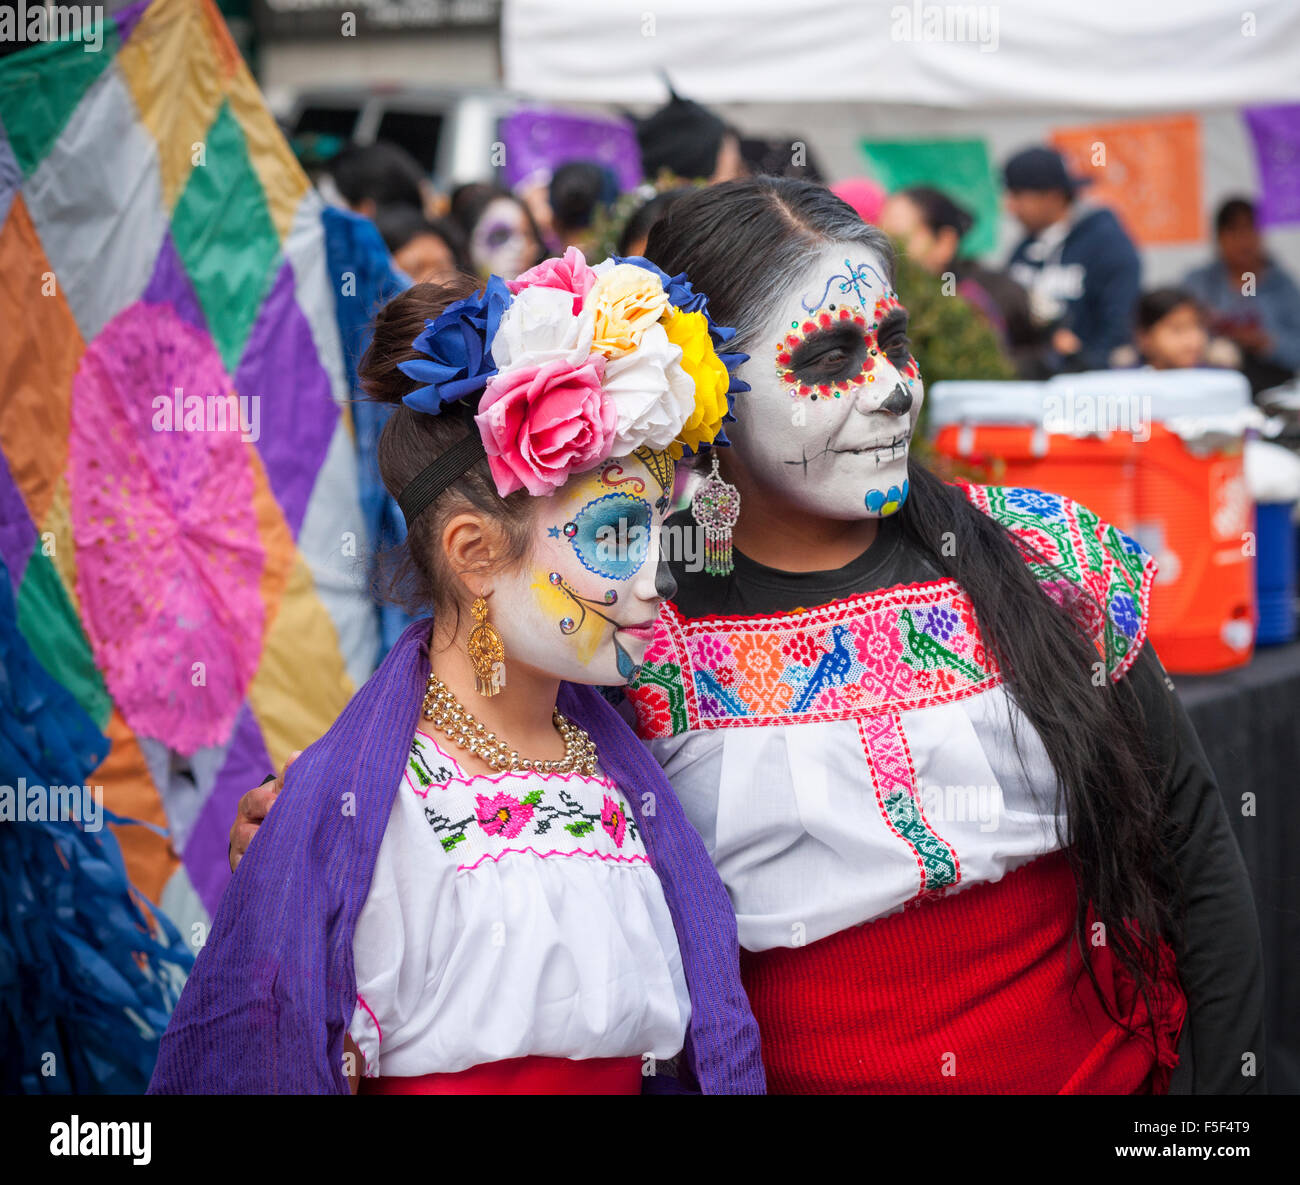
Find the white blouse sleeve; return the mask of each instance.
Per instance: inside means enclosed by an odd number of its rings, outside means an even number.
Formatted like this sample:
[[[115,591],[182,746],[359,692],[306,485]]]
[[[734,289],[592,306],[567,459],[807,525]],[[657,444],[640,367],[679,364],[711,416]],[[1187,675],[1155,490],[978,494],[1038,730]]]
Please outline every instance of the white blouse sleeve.
[[[410,867],[414,853],[410,850],[414,837],[406,827],[400,796],[405,787],[400,788],[381,845],[368,895],[354,931],[353,948],[357,995],[349,1032],[365,1059],[359,1069],[363,1077],[380,1076],[385,1034],[395,1031],[401,1023],[401,975],[407,937],[403,906],[405,878],[400,870]]]

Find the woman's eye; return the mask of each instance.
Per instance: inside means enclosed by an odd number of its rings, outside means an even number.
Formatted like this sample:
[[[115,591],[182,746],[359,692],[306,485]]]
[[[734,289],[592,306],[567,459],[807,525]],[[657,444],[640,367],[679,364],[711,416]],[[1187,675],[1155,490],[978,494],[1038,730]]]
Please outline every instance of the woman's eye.
[[[896,337],[882,347],[883,351],[891,364],[898,366],[906,362],[910,357],[911,341],[904,335],[900,338]]]
[[[791,370],[803,381],[827,382],[849,377],[860,369],[866,343],[859,338],[853,341],[845,341],[841,335],[839,340],[832,339],[823,343],[808,342],[795,351],[790,363]]]

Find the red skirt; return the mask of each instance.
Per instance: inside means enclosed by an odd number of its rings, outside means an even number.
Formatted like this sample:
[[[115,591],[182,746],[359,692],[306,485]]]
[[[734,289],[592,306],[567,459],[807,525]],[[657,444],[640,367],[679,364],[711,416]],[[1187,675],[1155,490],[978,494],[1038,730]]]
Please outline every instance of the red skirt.
[[[802,947],[742,953],[743,978],[760,1030],[770,1093],[969,1093],[1107,1094],[1166,1093],[1187,1008],[1170,947],[1161,941],[1162,969],[1153,994],[1155,1040],[1147,1027],[1148,1010],[1108,946],[1094,948],[1092,964],[1112,1010],[1139,1031],[1135,1037],[1107,1015],[1074,947],[1075,879],[1062,852],[1031,861],[996,882],[976,885]]]
[[[454,1073],[439,1073],[410,1077],[392,1077],[360,1078],[357,1094],[484,1095],[532,1094],[577,1095],[640,1094],[642,1061],[639,1057],[578,1059],[532,1056],[485,1063]]]

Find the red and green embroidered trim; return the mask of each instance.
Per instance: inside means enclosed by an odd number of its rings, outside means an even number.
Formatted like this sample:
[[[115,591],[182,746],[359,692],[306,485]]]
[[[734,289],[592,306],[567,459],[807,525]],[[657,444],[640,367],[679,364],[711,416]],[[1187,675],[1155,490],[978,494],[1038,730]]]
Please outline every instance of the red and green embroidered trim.
[[[637,682],[629,689],[643,737],[667,736],[689,729],[830,721],[879,712],[898,712],[949,702],[996,684],[1001,676],[979,638],[969,598],[953,580],[862,594],[817,609],[765,617],[684,619],[670,603],[662,608],[656,633]]]
[[[1009,529],[1020,541],[1029,567],[1049,595],[1068,610],[1095,641],[1110,678],[1119,679],[1132,665],[1145,639],[1151,589],[1157,566],[1155,560],[1133,539],[1074,500],[1064,496],[1026,488],[970,485],[962,487],[972,504]]]
[[[960,862],[955,849],[934,831],[925,814],[918,797],[914,765],[901,720],[897,714],[889,713],[859,718],[858,729],[880,812],[890,830],[907,844],[916,858],[919,877],[919,895],[939,893],[956,885],[961,878]]]
[[[986,651],[968,596],[953,580],[943,580],[864,593],[816,609],[758,617],[683,618],[670,602],[663,607],[654,639],[636,681],[628,690],[643,739],[665,737],[696,729],[817,722],[918,709],[975,695],[999,683],[1002,677]],[[1144,640],[1155,562],[1135,541],[1067,497],[1029,489],[963,485],[962,490],[976,507],[1005,525],[1021,542],[1029,566],[1047,594],[1066,607],[1095,640],[1110,677],[1117,680],[1133,662]]]

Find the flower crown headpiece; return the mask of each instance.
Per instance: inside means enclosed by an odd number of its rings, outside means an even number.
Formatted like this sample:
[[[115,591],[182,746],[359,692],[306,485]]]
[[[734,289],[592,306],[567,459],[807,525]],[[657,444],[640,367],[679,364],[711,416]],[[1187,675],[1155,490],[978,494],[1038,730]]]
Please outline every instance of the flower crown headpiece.
[[[523,487],[537,497],[553,492],[573,475],[642,448],[668,452],[674,459],[726,441],[723,424],[733,419],[730,396],[750,388],[731,373],[748,355],[722,350],[736,330],[713,323],[704,294],[694,292],[684,273],[671,278],[646,259],[613,257],[591,268],[579,250],[570,246],[562,258],[547,259],[509,283],[493,275],[482,290],[447,307],[412,343],[422,357],[398,364],[404,374],[424,384],[404,397],[406,407],[435,416],[458,403],[478,428],[416,476],[398,498],[408,525],[448,486],[486,455],[496,488],[503,497]],[[467,402],[481,391],[476,410]]]

